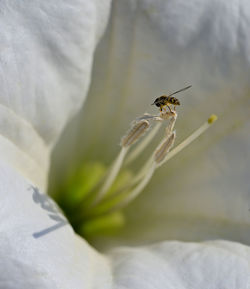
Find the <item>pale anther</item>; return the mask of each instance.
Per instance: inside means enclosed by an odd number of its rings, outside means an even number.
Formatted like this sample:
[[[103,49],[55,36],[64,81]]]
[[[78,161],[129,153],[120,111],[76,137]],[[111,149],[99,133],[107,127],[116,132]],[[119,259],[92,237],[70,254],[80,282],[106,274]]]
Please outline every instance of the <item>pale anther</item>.
[[[162,161],[164,161],[165,158],[168,152],[169,152],[173,145],[175,140],[175,136],[176,136],[175,132],[171,132],[173,133],[161,143],[156,150],[154,155],[154,159],[157,164],[160,165]]]
[[[143,120],[138,122],[137,122],[126,135],[122,138],[121,142],[121,146],[123,147],[127,147],[135,143],[146,131],[149,127],[149,123],[147,120]]]

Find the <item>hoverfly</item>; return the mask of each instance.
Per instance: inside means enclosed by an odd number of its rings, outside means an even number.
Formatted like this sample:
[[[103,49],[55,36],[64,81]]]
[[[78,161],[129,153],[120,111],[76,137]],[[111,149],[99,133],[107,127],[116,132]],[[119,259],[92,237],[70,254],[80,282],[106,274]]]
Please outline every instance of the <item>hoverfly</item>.
[[[174,110],[177,105],[180,105],[180,101],[176,98],[171,96],[173,95],[183,91],[186,90],[192,86],[190,85],[186,87],[174,92],[169,95],[163,95],[155,99],[154,103],[151,104],[153,105],[157,105],[155,106],[160,107],[160,111],[162,112],[163,108],[167,106],[169,108],[170,112],[173,112],[170,106],[168,105],[172,105],[174,106]]]

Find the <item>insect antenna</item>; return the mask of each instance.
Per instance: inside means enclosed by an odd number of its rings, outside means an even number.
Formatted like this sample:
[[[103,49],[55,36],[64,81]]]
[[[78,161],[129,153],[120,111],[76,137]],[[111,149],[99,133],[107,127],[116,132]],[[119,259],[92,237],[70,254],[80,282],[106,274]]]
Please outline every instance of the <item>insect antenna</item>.
[[[190,85],[186,87],[174,92],[167,96],[171,96],[178,93],[188,89],[193,86],[191,85]]]

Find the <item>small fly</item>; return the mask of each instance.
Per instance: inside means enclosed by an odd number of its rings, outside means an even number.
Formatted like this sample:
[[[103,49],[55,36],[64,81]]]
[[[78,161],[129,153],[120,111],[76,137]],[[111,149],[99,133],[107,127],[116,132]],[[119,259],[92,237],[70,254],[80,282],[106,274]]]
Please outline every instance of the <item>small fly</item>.
[[[175,106],[174,107],[174,111],[175,111],[175,107],[178,105],[180,105],[180,101],[176,98],[171,95],[173,95],[188,89],[192,86],[190,85],[186,87],[174,92],[169,95],[163,95],[155,99],[154,103],[151,104],[153,105],[157,105],[155,106],[160,107],[160,109],[161,113],[164,107],[166,111],[166,108],[167,106],[171,113],[173,111],[170,106],[171,105]]]

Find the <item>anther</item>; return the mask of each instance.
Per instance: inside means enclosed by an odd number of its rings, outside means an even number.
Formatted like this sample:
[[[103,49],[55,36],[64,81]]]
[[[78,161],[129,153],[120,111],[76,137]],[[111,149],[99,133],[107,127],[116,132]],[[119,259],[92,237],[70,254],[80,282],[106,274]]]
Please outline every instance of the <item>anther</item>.
[[[123,147],[127,147],[135,143],[146,131],[149,127],[149,122],[146,120],[142,120],[142,121],[135,123],[135,124],[127,134],[127,135],[124,136],[121,141],[121,146]]]
[[[138,121],[147,120],[159,121],[162,122],[164,120],[161,116],[157,115],[153,115],[146,113],[142,116],[137,118],[136,119],[137,123]]]
[[[208,120],[208,123],[211,124],[217,120],[219,118],[217,116],[213,114],[213,115],[210,116]]]
[[[174,131],[173,133],[160,144],[156,150],[154,154],[154,158],[155,162],[159,165],[163,162],[166,156],[172,147],[174,143],[176,135]]]

